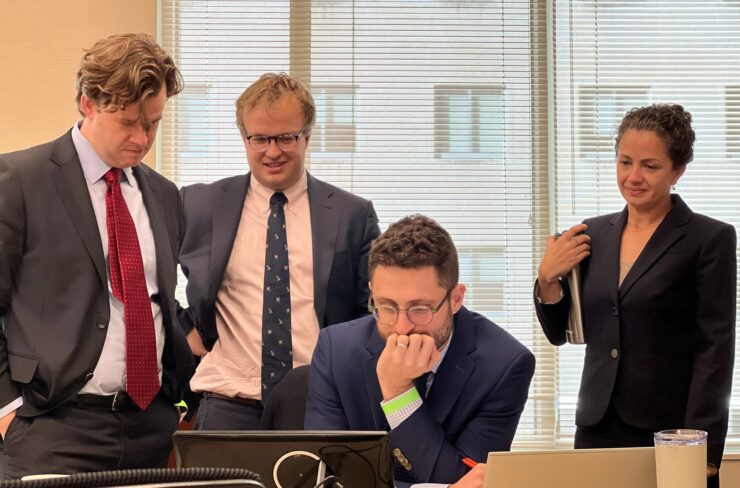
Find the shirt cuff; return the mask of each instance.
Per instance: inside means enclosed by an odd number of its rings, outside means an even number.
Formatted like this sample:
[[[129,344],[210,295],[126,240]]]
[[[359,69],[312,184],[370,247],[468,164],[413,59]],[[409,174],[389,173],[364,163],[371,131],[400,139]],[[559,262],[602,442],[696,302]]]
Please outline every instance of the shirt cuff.
[[[389,400],[381,402],[381,407],[388,421],[391,430],[395,429],[404,421],[412,415],[423,403],[419,393],[413,385],[409,390]]]
[[[0,419],[15,411],[20,408],[23,404],[23,397],[19,397],[2,408],[0,410]]]
[[[544,302],[539,296],[540,289],[539,284],[537,281],[535,284],[535,292],[534,294],[536,299],[539,304],[546,305],[553,305],[559,303],[564,297],[564,291],[561,283],[560,286],[560,294],[559,298],[555,301],[551,302]],[[560,284],[560,279],[559,282]]]

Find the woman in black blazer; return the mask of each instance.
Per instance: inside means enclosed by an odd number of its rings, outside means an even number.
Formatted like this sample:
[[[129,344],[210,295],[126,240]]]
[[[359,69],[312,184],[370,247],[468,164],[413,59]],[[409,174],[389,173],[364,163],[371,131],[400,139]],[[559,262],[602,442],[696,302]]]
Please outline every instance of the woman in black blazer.
[[[736,289],[736,234],[733,226],[692,212],[679,196],[670,192],[693,158],[694,131],[691,127],[691,115],[679,105],[665,104],[633,109],[625,115],[616,134],[617,182],[626,205],[622,212],[588,219],[565,232],[560,238],[550,237],[535,286],[535,304],[538,318],[550,343],[563,345],[571,296],[566,282],[560,280],[579,262],[581,267],[581,295],[586,351],[576,416],[575,448],[652,446],[655,431],[674,428],[693,428],[708,431],[708,484],[716,487],[728,423],[729,403],[734,361]]]

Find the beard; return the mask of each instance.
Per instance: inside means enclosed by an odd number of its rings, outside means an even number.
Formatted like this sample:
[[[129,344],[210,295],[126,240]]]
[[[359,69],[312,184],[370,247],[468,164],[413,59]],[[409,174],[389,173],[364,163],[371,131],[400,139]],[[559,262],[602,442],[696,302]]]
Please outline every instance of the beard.
[[[440,327],[429,334],[434,339],[436,348],[441,351],[442,349],[449,339],[451,335],[453,327],[453,316],[449,311],[445,317],[443,324],[442,323]]]

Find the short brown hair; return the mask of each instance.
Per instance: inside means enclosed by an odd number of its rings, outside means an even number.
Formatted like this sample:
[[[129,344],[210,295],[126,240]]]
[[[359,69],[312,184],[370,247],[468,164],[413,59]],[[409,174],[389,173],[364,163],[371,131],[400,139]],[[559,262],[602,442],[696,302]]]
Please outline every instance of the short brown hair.
[[[96,102],[98,106],[108,111],[122,110],[133,104],[139,103],[149,96],[158,94],[165,85],[167,98],[182,92],[183,86],[182,77],[172,58],[162,49],[150,35],[130,33],[115,35],[98,41],[83,55],[77,77],[77,93],[76,100],[79,112],[83,114],[80,103],[82,95]]]
[[[269,104],[276,103],[285,93],[292,93],[301,105],[303,112],[303,125],[306,135],[310,135],[316,116],[315,103],[307,85],[299,79],[285,73],[265,73],[242,93],[236,102],[236,117],[237,125],[243,138],[248,137],[243,123],[242,116],[244,109],[252,109],[262,102]]]
[[[379,266],[413,269],[429,266],[433,266],[437,272],[439,285],[449,290],[458,284],[459,274],[459,268],[457,252],[449,233],[434,220],[423,215],[416,214],[403,218],[392,225],[372,243],[369,258],[369,273],[371,280],[375,269]]]
[[[683,167],[693,160],[693,147],[695,140],[695,133],[691,126],[692,118],[691,114],[678,104],[654,104],[649,106],[634,108],[627,112],[619,125],[615,139],[615,151],[618,152],[618,147],[622,137],[627,130],[647,131],[654,132],[665,144],[667,153],[673,164],[673,169]]]

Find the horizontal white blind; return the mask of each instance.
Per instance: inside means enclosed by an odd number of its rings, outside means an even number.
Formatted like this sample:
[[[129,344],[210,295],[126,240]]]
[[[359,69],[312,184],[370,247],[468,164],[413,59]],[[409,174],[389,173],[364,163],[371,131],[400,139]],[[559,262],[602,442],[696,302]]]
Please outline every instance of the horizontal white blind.
[[[555,159],[554,192],[556,228],[563,229],[588,217],[620,210],[624,204],[616,185],[613,139],[614,131],[626,109],[655,102],[681,103],[693,114],[696,133],[695,158],[680,181],[677,190],[693,210],[733,224],[740,225],[740,5],[736,2],[709,0],[701,2],[644,0],[617,1],[553,0],[554,37]],[[573,435],[574,413],[583,355],[583,347],[568,346],[561,348],[559,358],[557,439],[568,440]],[[737,451],[740,443],[740,377],[736,366],[727,452]]]
[[[548,227],[546,161],[545,11],[524,0],[488,1],[255,1],[165,0],[163,4],[163,37],[166,48],[176,57],[186,82],[186,91],[173,101],[163,129],[162,169],[182,185],[247,172],[246,158],[234,120],[234,102],[240,92],[264,71],[288,71],[309,81],[318,108],[318,121],[311,138],[309,168],[313,175],[373,200],[383,229],[391,222],[416,211],[435,218],[451,232],[461,255],[461,281],[468,284],[467,305],[503,326],[538,355],[537,373],[516,439],[516,446],[550,446],[553,438],[555,365],[553,348],[546,345],[534,319],[531,294],[534,271]]]

